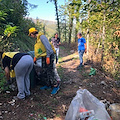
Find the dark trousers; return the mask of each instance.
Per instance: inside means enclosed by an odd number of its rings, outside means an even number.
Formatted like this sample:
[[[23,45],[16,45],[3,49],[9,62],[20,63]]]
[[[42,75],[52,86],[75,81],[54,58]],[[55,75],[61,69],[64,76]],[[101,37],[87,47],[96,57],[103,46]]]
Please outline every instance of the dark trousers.
[[[52,88],[56,83],[57,85],[57,79],[56,81],[55,75],[54,68],[55,70],[54,65],[54,55],[53,53],[50,57],[50,64],[48,65],[46,65],[47,71],[47,86],[51,86]]]

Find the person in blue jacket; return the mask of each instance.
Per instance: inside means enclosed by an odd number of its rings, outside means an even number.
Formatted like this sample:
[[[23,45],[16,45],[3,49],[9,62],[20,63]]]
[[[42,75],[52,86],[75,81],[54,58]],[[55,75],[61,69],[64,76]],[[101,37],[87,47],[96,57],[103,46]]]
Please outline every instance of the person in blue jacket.
[[[78,40],[78,50],[80,62],[80,65],[76,68],[79,69],[82,67],[83,63],[83,57],[84,51],[86,54],[87,50],[87,47],[85,38],[83,38],[81,33],[79,33],[77,34]]]

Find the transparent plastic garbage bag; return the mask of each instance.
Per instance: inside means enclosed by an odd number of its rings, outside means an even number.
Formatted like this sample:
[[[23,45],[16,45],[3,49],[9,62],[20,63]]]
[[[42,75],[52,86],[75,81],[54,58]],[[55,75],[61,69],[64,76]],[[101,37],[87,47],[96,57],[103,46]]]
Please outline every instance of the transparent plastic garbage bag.
[[[80,112],[80,108],[84,108],[89,111],[92,110],[94,111],[94,117],[98,119],[99,120],[111,120],[110,116],[109,115],[105,108],[105,105],[101,102],[88,91],[89,90],[83,89],[79,89],[77,92],[77,94],[73,99],[70,105],[66,115],[65,120],[83,120],[85,119],[81,119],[79,118]]]

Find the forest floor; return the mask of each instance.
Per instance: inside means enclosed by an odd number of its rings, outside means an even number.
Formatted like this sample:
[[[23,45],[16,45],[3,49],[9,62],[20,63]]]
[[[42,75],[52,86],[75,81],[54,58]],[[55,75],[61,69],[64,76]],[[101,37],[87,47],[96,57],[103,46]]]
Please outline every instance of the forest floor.
[[[16,95],[17,91],[12,92],[8,93],[1,93],[0,96],[0,119],[7,120],[58,120],[64,120],[65,118],[66,113],[73,98],[76,94],[76,91],[80,89],[86,89],[89,91],[96,97],[100,100],[105,100],[105,99],[111,103],[120,103],[120,88],[117,88],[115,84],[115,80],[112,78],[108,77],[105,73],[100,70],[98,66],[97,67],[90,63],[90,61],[87,61],[86,57],[88,56],[84,55],[84,66],[81,70],[77,70],[76,68],[79,64],[79,59],[77,51],[72,50],[68,49],[63,45],[60,48],[60,53],[59,64],[57,64],[57,66],[58,72],[61,78],[62,82],[59,92],[55,95],[51,96],[51,90],[40,90],[40,85],[35,88],[31,90],[32,96],[24,100],[14,101],[12,101],[12,97]],[[96,75],[92,76],[89,76],[90,70],[91,67],[96,69]]]

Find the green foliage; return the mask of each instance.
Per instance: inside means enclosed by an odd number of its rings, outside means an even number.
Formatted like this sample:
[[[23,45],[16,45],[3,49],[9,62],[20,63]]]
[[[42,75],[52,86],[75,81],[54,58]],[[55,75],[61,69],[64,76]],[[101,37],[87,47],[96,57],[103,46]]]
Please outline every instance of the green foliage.
[[[113,63],[115,60],[116,64],[113,64],[111,71],[108,72],[112,72],[110,73],[115,74],[119,71],[120,65],[120,36],[115,34],[116,31],[120,32],[120,24],[119,26],[120,20],[120,5],[120,1],[118,0],[113,1],[109,0],[105,1],[85,0],[68,0],[68,2],[61,6],[60,9],[61,27],[62,38],[67,42],[71,40],[73,39],[73,37],[76,39],[76,34],[78,31],[82,32],[84,37],[88,38],[88,34],[89,36],[89,44],[94,46],[96,49],[98,54],[99,51],[100,53],[103,57],[101,57],[101,61],[103,60],[104,62],[105,63],[107,64],[106,58],[113,59]],[[75,25],[73,23],[73,28],[72,26],[72,22],[74,21]],[[70,31],[72,27],[72,31],[70,34]],[[70,38],[69,36],[72,36],[70,40]],[[89,31],[89,32],[86,31],[90,30]],[[75,27],[75,31],[74,29]]]
[[[15,43],[12,48],[14,48],[14,51],[16,48],[16,51],[26,52],[31,51],[35,50],[34,49],[34,42],[35,40],[31,38],[27,35],[21,33],[13,39],[15,40],[14,43]]]
[[[57,29],[56,30],[58,31],[59,39],[61,37],[60,28],[59,13],[58,10],[58,2],[57,4],[58,0],[50,0],[46,2],[48,3],[50,1],[50,2],[54,2],[55,9],[56,15],[57,25]]]
[[[35,27],[35,23],[30,19],[25,18],[25,15],[27,15],[28,10],[27,6],[28,4],[27,0],[22,0],[24,1],[18,0],[19,1],[13,0],[0,0],[0,50],[5,51],[17,51],[24,52],[33,51],[34,44],[34,40],[29,37],[28,35],[28,31],[30,27]],[[0,67],[0,91],[8,89],[9,88],[4,86],[6,82],[5,78],[4,73]]]
[[[7,13],[3,12],[5,11],[0,10],[0,22],[5,21],[5,17],[7,16]]]
[[[95,75],[96,73],[96,69],[92,68],[90,68],[90,74],[89,72],[90,77],[91,75]]]
[[[60,13],[61,31],[62,35],[61,33],[63,40],[65,40],[67,43],[69,40],[69,44],[70,43],[74,41],[72,40],[77,41],[77,35],[78,31],[82,30],[80,28],[81,25],[80,22],[81,15],[82,17],[83,15],[81,12],[81,10],[83,6],[83,1],[81,0],[67,0],[69,1],[64,4],[66,5],[61,5],[59,12]]]
[[[27,15],[28,10],[27,6],[28,4],[27,0],[20,1],[12,0],[1,0],[0,3],[0,30],[1,28],[0,35],[0,49],[4,51],[21,51],[23,52],[33,50],[34,42],[34,40],[29,37],[28,36],[28,31],[30,27],[35,27],[35,23],[30,19],[25,18],[24,16]]]
[[[5,76],[4,78],[4,73],[1,68],[0,66],[0,91],[3,91],[8,89],[9,88],[4,86],[6,83]]]
[[[4,31],[4,35],[8,37],[12,34],[16,34],[15,33],[17,30],[17,26],[12,27],[11,25],[6,25],[6,29]]]
[[[82,27],[84,32],[89,28],[90,40],[90,44],[93,45],[100,51],[102,47],[103,55],[104,55],[103,60],[109,59],[113,58],[117,63],[116,65],[111,66],[112,68],[110,72],[113,74],[117,74],[115,73],[119,71],[119,61],[120,56],[119,52],[120,50],[119,46],[120,42],[120,38],[114,36],[115,31],[120,30],[119,21],[120,23],[119,16],[120,18],[119,9],[120,0],[112,1],[109,0],[106,2],[103,1],[100,3],[96,1],[92,0],[91,1],[88,5],[87,3],[85,7],[86,10],[90,10],[90,13],[89,18],[85,19],[82,23]],[[104,44],[103,42],[103,35],[105,35],[104,38],[105,36]],[[103,32],[103,27],[105,32],[104,34]],[[108,62],[106,61],[105,61],[106,63]],[[104,45],[104,48],[103,46]]]
[[[21,37],[23,32],[25,35],[28,35],[28,32],[29,28],[34,27],[35,27],[35,24],[32,19],[24,18],[23,18],[19,26],[18,36],[19,35],[21,34]]]
[[[4,12],[7,13],[6,22],[5,23],[11,22],[15,25],[18,25],[21,21],[24,15],[25,16],[27,13],[26,7],[23,2],[22,4],[22,1],[10,0],[9,0],[2,0],[0,3],[0,10],[6,11]]]

